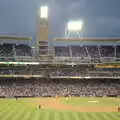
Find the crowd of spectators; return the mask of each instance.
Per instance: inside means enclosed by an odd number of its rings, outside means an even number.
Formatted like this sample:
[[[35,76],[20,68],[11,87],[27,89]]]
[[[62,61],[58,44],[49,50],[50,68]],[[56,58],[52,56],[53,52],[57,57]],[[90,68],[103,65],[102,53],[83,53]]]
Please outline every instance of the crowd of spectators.
[[[0,75],[42,75],[44,72],[44,70],[39,70],[35,69],[35,70],[27,68],[28,67],[24,66],[22,67],[14,68],[10,67],[12,68],[5,67],[7,68],[0,68]]]
[[[19,45],[17,45],[15,49],[16,49],[16,55],[19,56],[31,56],[32,54],[31,48],[27,45],[21,44]]]
[[[65,46],[63,47],[62,45],[61,47],[57,46],[56,45],[55,49],[54,53],[55,51],[55,56],[57,57],[61,56],[68,57],[89,57],[93,58],[108,57],[118,57],[119,59],[120,55],[120,46],[115,46],[117,47],[111,46],[103,46],[89,45],[81,46],[77,45],[74,45],[70,46],[65,47]]]
[[[50,76],[76,76],[76,71],[75,71],[71,69],[54,69],[50,71]]]
[[[12,44],[4,44],[2,45],[1,43],[0,48],[0,56],[2,57],[7,56],[8,57],[12,57],[14,54],[12,46]]]
[[[60,46],[61,47],[57,47],[53,48],[55,49],[55,56],[68,57],[70,55],[69,48],[70,47],[66,47]]]
[[[0,44],[0,57],[7,57],[20,56],[31,56],[32,55],[32,51],[31,47],[27,46],[29,45],[22,44],[18,45],[12,44]]]
[[[86,47],[88,51],[90,57],[91,55],[91,58],[99,58],[100,56],[100,55],[99,51],[98,46],[86,46]]]
[[[0,96],[10,97],[19,96],[19,97],[40,96],[49,97],[47,96],[55,97],[56,95],[61,96],[69,96],[67,95],[76,96],[100,96],[98,97],[107,96],[120,96],[120,80],[110,80],[106,79],[102,80],[99,79],[95,80],[96,79],[90,80],[82,80],[62,79],[53,80],[51,79],[28,79],[30,80],[20,79],[16,80],[6,80],[0,81]]]
[[[85,46],[82,47],[78,46],[73,46],[69,47],[71,48],[72,57],[87,57],[88,56]]]
[[[50,71],[50,76],[54,77],[58,76],[57,77],[71,76],[76,77],[74,76],[79,77],[120,77],[120,71],[113,70],[109,71],[109,69],[107,70],[96,70],[92,69],[94,70],[84,69],[77,69],[79,70],[71,69],[54,69]]]
[[[114,46],[102,46],[101,45],[100,50],[101,57],[115,57],[115,51]]]
[[[42,69],[32,69],[25,67],[18,68],[14,68],[10,67],[12,68],[1,68],[0,71],[0,76],[9,75],[40,75],[45,77],[49,76],[50,77],[56,78],[54,77],[70,77],[68,76],[73,77],[120,77],[120,70],[118,69],[119,70],[115,69],[92,69],[88,68],[87,70],[87,68],[85,69],[81,67],[82,68],[76,68],[78,69],[74,68],[51,68],[53,69],[46,71],[48,70]]]
[[[116,57],[120,58],[120,46],[116,46]]]

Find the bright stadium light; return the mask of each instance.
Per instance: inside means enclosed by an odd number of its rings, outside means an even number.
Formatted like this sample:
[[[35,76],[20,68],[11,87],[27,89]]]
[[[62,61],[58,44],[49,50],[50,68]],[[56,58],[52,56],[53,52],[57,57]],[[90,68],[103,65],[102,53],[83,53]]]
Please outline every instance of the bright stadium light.
[[[68,31],[73,31],[74,32],[81,31],[82,30],[83,22],[82,20],[73,20],[75,21],[72,20],[67,23],[67,27]]]
[[[48,18],[48,6],[41,6],[40,9],[40,18],[44,18],[44,19]]]

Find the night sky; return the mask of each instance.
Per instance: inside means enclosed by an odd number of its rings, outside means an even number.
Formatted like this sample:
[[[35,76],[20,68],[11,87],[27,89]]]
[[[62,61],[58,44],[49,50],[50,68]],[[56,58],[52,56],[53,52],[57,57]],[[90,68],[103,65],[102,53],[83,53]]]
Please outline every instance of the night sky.
[[[51,37],[60,37],[64,36],[64,30],[65,24],[69,19],[78,18],[82,19],[84,22],[84,26],[82,32],[84,33],[82,33],[84,37],[119,37],[120,35],[120,0],[0,0],[0,35],[23,35],[27,36],[29,35],[33,37],[34,40],[36,36],[36,32],[37,24],[36,25],[37,17],[37,12],[39,9],[40,5],[47,4],[48,4],[49,8],[49,19],[50,23]]]

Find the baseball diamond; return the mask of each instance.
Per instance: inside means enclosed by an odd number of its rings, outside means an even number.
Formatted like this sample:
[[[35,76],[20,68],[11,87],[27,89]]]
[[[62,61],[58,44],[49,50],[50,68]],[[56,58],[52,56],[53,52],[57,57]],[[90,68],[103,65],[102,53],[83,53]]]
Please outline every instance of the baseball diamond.
[[[49,13],[52,14],[53,11],[49,12],[49,7],[55,9],[60,6],[58,4],[60,0],[52,0],[52,4],[46,5],[48,4],[41,5],[39,9],[33,7],[34,0],[31,0],[31,5],[27,4],[28,1],[24,0],[26,5],[29,6],[29,10],[33,8],[37,10],[35,13],[35,11],[27,13],[27,8],[23,9],[25,12],[25,18],[29,20],[27,23],[28,27],[22,25],[24,23],[24,19],[22,17],[21,7],[14,6],[10,6],[9,9],[11,10],[15,8],[13,15],[16,17],[16,9],[18,9],[20,13],[18,19],[21,21],[21,27],[26,27],[25,31],[29,34],[35,33],[34,31],[30,32],[31,26],[28,25],[35,25],[35,24],[29,21],[34,19],[29,18],[33,13],[37,15],[36,17],[36,36],[33,37],[29,36],[22,36],[22,33],[22,29],[19,30],[21,33],[17,34],[21,36],[14,35],[11,35],[11,32],[6,35],[0,35],[0,120],[120,120],[120,37],[83,37],[83,33],[87,33],[86,27],[90,26],[86,24],[87,20],[86,19],[82,20],[81,18],[75,18],[68,20],[65,24],[65,29],[61,31],[64,33],[64,37],[60,37],[52,38],[50,24]],[[120,30],[118,29],[111,29],[112,26],[117,27],[117,24],[111,25],[119,21],[116,12],[115,10],[115,16],[117,20],[109,18],[105,23],[111,22],[110,27],[108,23],[104,28],[109,27],[111,36],[113,30]],[[105,25],[104,17],[102,17],[99,28],[93,30],[93,28],[89,29],[92,34],[98,33],[96,32],[102,29],[101,25]],[[92,15],[88,21],[94,16],[94,11],[97,7],[91,3],[95,3],[89,0],[92,11],[91,15]],[[0,20],[3,20],[2,10],[7,4],[6,0],[2,0],[5,1],[1,9],[0,6]],[[57,18],[53,19],[57,21],[61,17],[58,17],[63,12],[55,10],[56,14],[58,12]],[[5,15],[11,17],[11,13],[5,12]],[[74,0],[63,0],[63,2],[67,3],[67,1],[76,1]],[[20,26],[14,26],[15,32]],[[75,2],[75,7],[67,7],[73,9],[78,6]],[[5,21],[8,19],[4,19],[5,23],[9,28],[9,24]],[[59,28],[58,27],[55,21],[55,28]],[[37,0],[43,3],[47,1]],[[111,11],[108,11],[109,15],[112,14]],[[95,25],[100,24],[93,21]],[[59,25],[61,30],[64,27]],[[84,9],[88,8],[88,4]],[[52,17],[56,17],[53,13]],[[111,5],[109,10],[112,10]],[[96,19],[99,20],[99,15]],[[9,23],[13,23],[16,25],[13,21]],[[67,19],[68,15],[64,18]],[[9,0],[11,4],[13,2]],[[21,6],[22,4],[21,0],[20,1]],[[15,18],[12,15],[13,20]],[[3,30],[4,34],[4,29],[0,26]],[[12,30],[12,27],[8,29]],[[79,10],[82,11],[81,7]],[[108,7],[108,3],[106,2],[106,3]],[[85,4],[87,3],[85,0]],[[67,13],[65,10],[65,14]],[[90,23],[92,24],[92,20]],[[75,0],[80,1],[82,0]],[[53,6],[56,5],[57,7]],[[103,13],[106,14],[107,12]]]
[[[63,97],[61,98],[20,98],[17,100],[12,98],[6,99],[0,99],[0,119],[3,120],[29,120],[54,120],[52,119],[57,120],[83,120],[81,119],[88,120],[97,120],[95,119],[102,120],[119,120],[120,118],[120,113],[118,112],[117,111],[117,105],[119,104],[120,100],[120,99],[116,98],[94,98],[82,98],[84,97],[79,98],[73,97],[66,103],[66,99]],[[100,101],[100,105],[92,103],[90,103],[86,104],[88,100],[92,100],[90,99],[94,100],[98,99]],[[36,106],[41,104],[41,108],[40,109]],[[106,103],[107,101],[107,105]]]

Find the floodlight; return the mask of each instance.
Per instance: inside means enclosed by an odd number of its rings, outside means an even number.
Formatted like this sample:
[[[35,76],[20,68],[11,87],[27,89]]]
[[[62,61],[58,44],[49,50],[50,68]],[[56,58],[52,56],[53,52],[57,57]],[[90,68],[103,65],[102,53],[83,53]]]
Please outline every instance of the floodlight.
[[[81,31],[83,23],[82,20],[76,21],[78,20],[72,21],[74,20],[70,21],[69,21],[67,25],[68,32],[69,31],[73,31],[78,32],[76,31]]]
[[[41,6],[40,9],[40,18],[44,18],[44,19],[48,18],[48,6]]]

